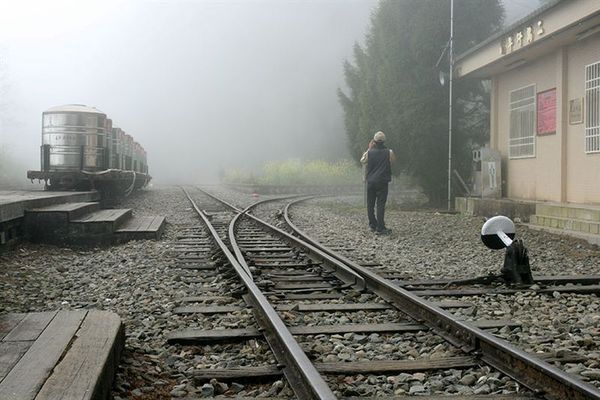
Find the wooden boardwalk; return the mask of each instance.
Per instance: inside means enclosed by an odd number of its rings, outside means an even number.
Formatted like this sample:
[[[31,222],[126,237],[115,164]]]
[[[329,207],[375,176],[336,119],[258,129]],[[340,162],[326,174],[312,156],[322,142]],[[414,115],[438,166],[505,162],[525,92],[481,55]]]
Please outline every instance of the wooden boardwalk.
[[[108,399],[121,352],[124,345],[124,329],[119,316],[111,312],[91,310],[40,312],[24,314],[8,314],[0,315],[0,399],[4,400],[93,399]]]

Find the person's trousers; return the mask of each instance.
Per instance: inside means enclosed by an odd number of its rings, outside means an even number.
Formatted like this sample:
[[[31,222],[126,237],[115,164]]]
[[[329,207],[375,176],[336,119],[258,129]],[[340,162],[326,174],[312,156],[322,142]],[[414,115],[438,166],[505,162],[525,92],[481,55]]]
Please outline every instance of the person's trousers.
[[[388,193],[388,182],[382,183],[367,183],[367,209],[369,222],[369,226],[379,231],[386,229],[384,219],[385,209]],[[375,213],[375,206],[376,208],[376,216]]]

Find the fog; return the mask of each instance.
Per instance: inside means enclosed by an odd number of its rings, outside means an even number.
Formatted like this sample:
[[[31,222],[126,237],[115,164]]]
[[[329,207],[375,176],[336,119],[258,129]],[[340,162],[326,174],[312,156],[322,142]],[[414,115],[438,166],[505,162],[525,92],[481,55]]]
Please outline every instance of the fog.
[[[41,113],[52,106],[70,103],[79,103],[97,107],[146,148],[151,172],[157,182],[192,182],[213,180],[220,170],[231,167],[253,169],[266,160],[293,158],[339,158],[348,156],[341,108],[337,102],[336,89],[343,86],[343,61],[352,57],[353,43],[363,41],[368,28],[370,14],[378,0],[293,0],[131,1],[112,0],[100,1],[55,0],[23,1],[0,0],[3,11],[0,15],[0,155],[9,154],[25,176],[26,169],[39,169],[39,149],[41,138]],[[536,1],[509,0],[508,18],[522,16],[538,5]]]
[[[219,169],[230,167],[254,168],[266,159],[342,157],[347,156],[341,109],[337,102],[336,89],[343,84],[342,61],[351,56],[354,42],[363,40],[375,0],[285,1],[110,1],[94,2],[70,1],[3,2],[0,24],[0,78],[1,102],[0,143],[29,169],[39,169],[39,149],[41,138],[41,112],[52,106],[69,103],[81,103],[97,107],[145,147],[148,153],[150,169],[156,180],[166,182],[211,179]]]

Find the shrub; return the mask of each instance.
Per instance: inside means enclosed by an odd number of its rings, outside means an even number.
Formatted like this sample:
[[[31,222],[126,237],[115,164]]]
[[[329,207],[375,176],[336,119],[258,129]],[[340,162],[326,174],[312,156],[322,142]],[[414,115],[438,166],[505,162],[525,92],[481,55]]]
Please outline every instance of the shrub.
[[[344,160],[332,162],[320,160],[302,161],[295,159],[294,160],[276,161],[269,162],[264,165],[260,174],[256,175],[235,169],[227,170],[224,175],[223,181],[227,183],[248,184],[282,185],[331,185],[360,184],[362,181],[362,171],[351,160]]]

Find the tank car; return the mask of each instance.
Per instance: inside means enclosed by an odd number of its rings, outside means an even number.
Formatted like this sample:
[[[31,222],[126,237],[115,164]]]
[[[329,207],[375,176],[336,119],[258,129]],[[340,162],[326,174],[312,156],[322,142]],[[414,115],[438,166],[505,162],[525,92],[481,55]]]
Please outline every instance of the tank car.
[[[78,104],[69,104],[48,109],[42,113],[41,171],[28,171],[28,178],[45,180],[47,189],[78,189],[87,190],[93,188],[110,191],[117,190],[129,192],[134,189],[144,186],[150,180],[146,158],[146,153],[142,146],[120,128],[113,125],[113,121],[104,113],[96,108]]]

